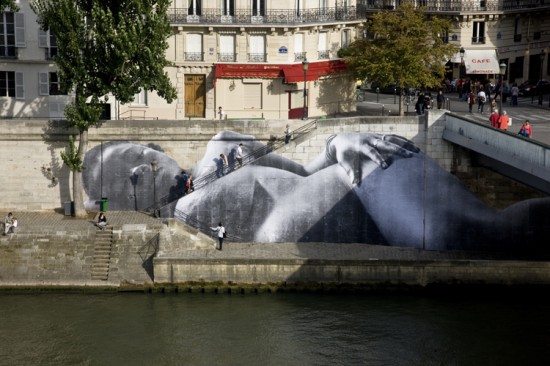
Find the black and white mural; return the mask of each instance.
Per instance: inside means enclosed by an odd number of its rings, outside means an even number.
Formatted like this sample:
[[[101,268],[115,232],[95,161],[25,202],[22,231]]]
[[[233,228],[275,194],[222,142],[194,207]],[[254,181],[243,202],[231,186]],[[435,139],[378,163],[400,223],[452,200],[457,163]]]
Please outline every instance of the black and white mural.
[[[175,213],[212,226],[221,221],[229,232],[248,242],[306,242],[361,243],[398,246],[432,250],[489,250],[528,253],[546,252],[550,244],[550,198],[527,200],[499,211],[485,205],[453,176],[424,154],[410,141],[399,136],[368,133],[344,133],[330,136],[322,153],[305,166],[273,153],[242,167],[236,162],[240,143],[246,155],[264,146],[251,136],[225,131],[213,137],[207,146],[204,156],[195,167],[187,169],[181,167],[158,146],[136,144],[128,142],[110,142],[89,150],[85,160],[84,178],[89,208],[95,208],[102,196],[108,197],[110,210],[141,210],[154,205],[154,194],[176,200]],[[183,191],[181,169],[193,174],[195,180],[214,172],[218,178],[192,193],[180,197]],[[158,171],[155,179],[150,162],[157,160]],[[228,157],[225,163],[221,155]]]

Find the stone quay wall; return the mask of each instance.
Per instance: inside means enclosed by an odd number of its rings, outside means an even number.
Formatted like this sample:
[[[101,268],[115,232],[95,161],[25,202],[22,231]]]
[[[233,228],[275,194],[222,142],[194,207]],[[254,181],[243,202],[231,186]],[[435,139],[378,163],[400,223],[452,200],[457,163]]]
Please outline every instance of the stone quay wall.
[[[72,180],[70,172],[61,160],[60,153],[68,148],[68,135],[78,136],[77,131],[64,129],[61,122],[52,122],[44,120],[0,120],[0,170],[5,173],[0,176],[0,185],[5,193],[0,196],[0,209],[17,211],[40,211],[63,207],[64,202],[70,201],[72,193]],[[208,141],[220,131],[229,130],[253,136],[257,139],[266,142],[275,137],[282,137],[287,122],[294,130],[308,122],[298,120],[234,120],[220,121],[196,120],[174,121],[113,121],[104,121],[100,128],[90,128],[89,133],[89,149],[107,141],[129,141],[145,144],[157,144],[183,168],[191,168],[202,158]],[[402,135],[412,140],[445,168],[450,170],[453,154],[453,147],[441,139],[444,114],[434,113],[427,119],[415,117],[354,117],[319,120],[315,132],[294,149],[281,153],[300,163],[309,162],[323,150],[326,137],[339,132],[371,132]]]

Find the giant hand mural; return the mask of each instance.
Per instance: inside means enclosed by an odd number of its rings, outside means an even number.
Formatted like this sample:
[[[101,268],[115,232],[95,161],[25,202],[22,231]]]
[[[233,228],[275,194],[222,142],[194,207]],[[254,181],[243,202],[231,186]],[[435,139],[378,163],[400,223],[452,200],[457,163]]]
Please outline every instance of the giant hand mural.
[[[245,154],[263,146],[251,136],[226,131],[218,134],[208,143],[203,159],[191,170],[197,179],[220,168],[220,154],[227,155],[230,172],[195,192],[177,199],[176,216],[210,224],[222,221],[225,227],[245,242],[315,242],[380,244],[436,250],[484,250],[538,253],[547,251],[547,239],[550,232],[550,198],[522,201],[504,210],[496,210],[485,205],[453,176],[439,167],[435,161],[425,155],[410,141],[398,136],[367,133],[349,133],[330,136],[322,153],[307,165],[301,165],[273,153],[251,164],[238,169],[235,164],[235,151],[239,143],[243,143]],[[153,204],[150,162],[156,158],[161,169],[157,178],[157,190],[160,195],[171,194],[173,198],[178,198],[178,174],[181,170],[177,163],[158,148],[125,142],[113,142],[91,149],[86,157],[84,176],[86,190],[90,199],[88,205],[93,206],[103,193],[109,197],[110,207],[115,210],[143,209]]]

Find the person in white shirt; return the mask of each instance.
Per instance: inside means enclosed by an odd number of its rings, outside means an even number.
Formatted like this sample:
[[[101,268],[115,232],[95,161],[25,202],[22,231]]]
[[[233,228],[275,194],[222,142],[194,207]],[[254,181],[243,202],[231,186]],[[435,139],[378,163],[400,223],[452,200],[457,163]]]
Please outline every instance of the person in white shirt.
[[[216,231],[218,236],[219,241],[218,246],[216,246],[217,251],[218,250],[222,250],[223,240],[226,234],[225,228],[223,227],[222,222],[219,222],[218,226],[216,227],[211,227],[212,232],[213,231]]]
[[[484,104],[485,104],[487,96],[483,89],[480,89],[477,96],[478,102],[478,112],[483,113]]]
[[[239,168],[242,167],[243,157],[243,145],[244,144],[240,143],[237,149],[236,155],[236,159],[239,165]]]
[[[225,119],[225,112],[224,112],[222,107],[220,106],[218,110],[219,119],[221,120]]]

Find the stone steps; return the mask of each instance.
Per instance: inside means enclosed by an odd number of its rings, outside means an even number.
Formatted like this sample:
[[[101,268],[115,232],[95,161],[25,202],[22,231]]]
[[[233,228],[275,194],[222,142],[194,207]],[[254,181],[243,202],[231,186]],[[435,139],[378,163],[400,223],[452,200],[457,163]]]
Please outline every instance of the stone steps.
[[[112,240],[112,227],[109,227],[104,230],[97,230],[94,245],[94,254],[92,263],[91,278],[94,280],[98,280],[107,281],[108,279],[110,262],[111,258]]]

